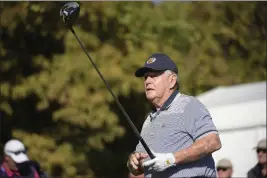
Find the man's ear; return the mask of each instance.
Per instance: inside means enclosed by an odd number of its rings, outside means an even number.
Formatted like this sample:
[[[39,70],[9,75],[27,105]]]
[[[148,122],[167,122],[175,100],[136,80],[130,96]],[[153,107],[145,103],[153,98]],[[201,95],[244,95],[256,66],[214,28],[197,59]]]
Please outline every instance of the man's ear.
[[[169,79],[170,81],[170,89],[173,89],[175,86],[176,82],[177,78],[176,80],[176,75],[172,74]]]

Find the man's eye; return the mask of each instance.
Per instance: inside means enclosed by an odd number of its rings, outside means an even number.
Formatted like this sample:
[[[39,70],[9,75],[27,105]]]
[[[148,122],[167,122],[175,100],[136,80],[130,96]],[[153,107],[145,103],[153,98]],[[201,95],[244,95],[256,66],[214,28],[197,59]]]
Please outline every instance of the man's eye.
[[[148,76],[152,78],[156,76],[154,75],[148,75],[144,76],[146,80],[148,77]]]

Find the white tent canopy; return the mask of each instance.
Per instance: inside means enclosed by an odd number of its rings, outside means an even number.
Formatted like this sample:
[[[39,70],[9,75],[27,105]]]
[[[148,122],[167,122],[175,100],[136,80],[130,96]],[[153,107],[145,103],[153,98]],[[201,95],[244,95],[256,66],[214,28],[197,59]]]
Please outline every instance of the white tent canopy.
[[[261,81],[263,82],[257,82],[253,83],[243,84],[231,86],[221,86],[204,93],[203,93],[196,98],[200,99],[203,103],[204,102],[207,107],[217,107],[219,106],[232,104],[239,103],[248,102],[256,100],[266,99],[266,81]]]
[[[196,97],[208,108],[208,109],[219,132],[222,143],[222,148],[213,154],[216,162],[222,158],[228,158],[233,162],[234,168],[234,177],[246,177],[247,172],[252,166],[256,164],[257,160],[255,152],[252,148],[257,144],[259,139],[266,138],[266,81],[260,82],[231,86],[219,87],[204,93]]]

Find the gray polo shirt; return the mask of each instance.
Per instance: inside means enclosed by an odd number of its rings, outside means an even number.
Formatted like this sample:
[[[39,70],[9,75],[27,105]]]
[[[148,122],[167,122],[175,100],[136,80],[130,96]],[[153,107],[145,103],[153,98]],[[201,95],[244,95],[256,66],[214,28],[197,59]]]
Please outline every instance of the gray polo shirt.
[[[153,111],[149,114],[142,127],[141,135],[151,150],[157,153],[173,153],[188,147],[194,143],[198,139],[205,135],[213,132],[218,133],[216,128],[208,111],[203,104],[194,97],[179,93],[176,91],[167,101],[159,111]],[[214,160],[212,155],[208,155],[197,161],[171,167],[161,172],[156,172],[145,167],[145,177],[160,178],[194,177],[195,176],[216,177],[216,172]],[[139,143],[136,148],[136,152],[146,152],[140,142]],[[149,157],[145,160],[151,159]]]

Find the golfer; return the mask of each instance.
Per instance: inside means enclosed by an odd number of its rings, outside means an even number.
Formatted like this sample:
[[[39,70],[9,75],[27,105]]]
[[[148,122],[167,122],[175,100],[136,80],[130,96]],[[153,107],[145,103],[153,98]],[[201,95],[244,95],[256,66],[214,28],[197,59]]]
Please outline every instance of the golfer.
[[[146,99],[152,104],[153,108],[146,118],[142,128],[141,135],[155,155],[155,159],[150,159],[143,147],[140,143],[136,146],[136,150],[129,156],[127,163],[127,167],[132,174],[137,175],[144,173],[145,178],[151,177],[156,178],[198,177],[216,177],[216,168],[212,153],[221,148],[221,142],[216,128],[208,111],[203,104],[194,97],[183,94],[179,92],[178,68],[174,62],[166,54],[156,53],[150,56],[146,61],[143,67],[139,68],[135,73],[135,77],[144,77],[144,84]]]

